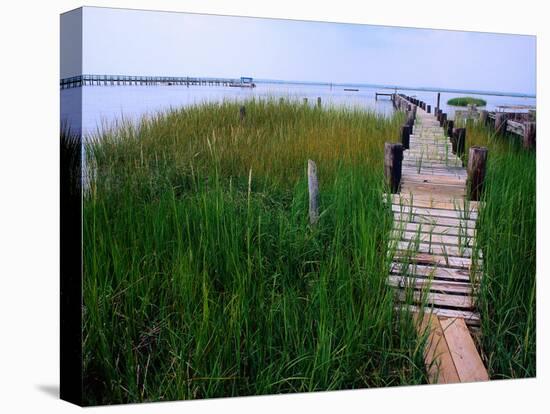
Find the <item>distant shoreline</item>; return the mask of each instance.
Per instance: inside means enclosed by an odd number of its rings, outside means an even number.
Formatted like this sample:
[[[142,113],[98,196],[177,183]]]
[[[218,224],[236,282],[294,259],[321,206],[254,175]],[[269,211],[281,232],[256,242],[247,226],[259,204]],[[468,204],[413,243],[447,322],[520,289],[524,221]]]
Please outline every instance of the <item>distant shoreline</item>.
[[[487,91],[463,89],[440,88],[430,87],[415,87],[399,85],[386,85],[378,84],[356,83],[322,82],[269,79],[257,78],[246,78],[254,81],[256,84],[293,85],[316,86],[348,88],[377,88],[387,90],[410,91],[435,92],[465,94],[527,98],[536,99],[536,94],[495,91]],[[227,82],[232,81],[237,83],[239,78],[215,77],[185,77],[177,76],[181,81],[185,78],[191,81],[212,82],[210,81]],[[61,82],[74,78],[87,77],[91,78],[96,76],[99,78],[106,75],[97,75],[90,74],[86,75],[81,75],[70,78],[60,78]],[[171,77],[159,76],[147,76],[153,80],[156,78],[160,79]],[[122,77],[127,78],[134,77],[139,78],[143,76],[115,75]]]
[[[376,88],[392,90],[404,90],[430,92],[455,93],[480,95],[503,96],[526,98],[532,98],[536,99],[536,95],[523,93],[491,91],[485,91],[462,89],[439,88],[429,87],[413,87],[397,85],[364,84],[354,83],[342,83],[320,82],[296,81],[275,80],[265,79],[255,79],[256,83],[265,84],[291,84],[296,85],[319,86],[352,87],[361,88]]]

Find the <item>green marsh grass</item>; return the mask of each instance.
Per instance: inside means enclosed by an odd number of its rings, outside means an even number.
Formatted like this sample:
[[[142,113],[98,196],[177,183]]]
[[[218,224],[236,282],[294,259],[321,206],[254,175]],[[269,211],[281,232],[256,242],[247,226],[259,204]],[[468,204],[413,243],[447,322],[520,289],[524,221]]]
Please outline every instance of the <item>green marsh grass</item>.
[[[483,198],[484,204],[480,210],[476,243],[483,253],[483,274],[479,291],[478,305],[481,315],[481,347],[491,378],[518,378],[536,376],[536,185],[536,155],[534,151],[525,151],[521,145],[521,138],[512,134],[496,135],[493,130],[477,123],[469,121],[463,124],[467,129],[466,143],[468,147],[475,145],[488,147],[489,151],[485,193]]]
[[[126,122],[96,137],[84,148],[92,177],[84,197],[84,344],[85,402],[100,404],[328,390],[424,383],[426,379],[422,351],[410,315],[395,311],[394,295],[386,283],[391,257],[387,253],[392,223],[391,209],[383,204],[383,143],[397,136],[404,117],[400,113],[387,118],[357,109],[317,109],[287,102],[247,101],[244,121],[239,119],[239,103],[206,104],[144,118],[136,127]],[[308,157],[318,163],[321,213],[318,226],[309,226],[306,166]]]

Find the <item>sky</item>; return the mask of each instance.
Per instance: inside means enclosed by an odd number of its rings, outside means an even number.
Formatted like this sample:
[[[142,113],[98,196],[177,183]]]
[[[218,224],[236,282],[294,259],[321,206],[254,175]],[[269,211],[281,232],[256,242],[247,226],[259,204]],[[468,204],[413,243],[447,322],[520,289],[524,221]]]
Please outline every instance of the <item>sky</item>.
[[[535,94],[536,90],[536,38],[531,36],[377,26],[206,15],[85,7],[82,14],[82,73],[163,76],[237,77],[244,76],[266,79],[344,83],[359,83]],[[73,70],[62,68],[62,77]],[[62,30],[62,37],[70,33]]]

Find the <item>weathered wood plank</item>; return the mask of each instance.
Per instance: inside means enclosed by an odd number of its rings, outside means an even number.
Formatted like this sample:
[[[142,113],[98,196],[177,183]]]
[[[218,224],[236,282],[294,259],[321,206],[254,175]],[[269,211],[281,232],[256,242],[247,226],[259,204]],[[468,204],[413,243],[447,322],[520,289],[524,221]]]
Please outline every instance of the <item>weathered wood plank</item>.
[[[398,229],[394,229],[390,235],[391,238],[397,240],[426,243],[431,244],[440,244],[457,248],[461,246],[468,247],[473,247],[473,237],[463,236],[452,236],[419,232],[405,231]]]
[[[488,381],[489,377],[486,369],[463,319],[459,318],[445,318],[441,317],[439,320],[455,367],[461,382]]]
[[[437,280],[455,281],[457,282],[468,283],[471,279],[469,269],[456,269],[444,267],[436,267],[417,264],[406,264],[393,261],[390,270],[390,274],[397,275],[406,275],[418,278],[429,278]]]
[[[471,265],[471,258],[438,255],[426,253],[412,253],[406,250],[397,250],[395,253],[394,260],[414,264],[434,266],[463,269],[469,269]]]
[[[425,292],[414,290],[409,291],[401,289],[396,291],[396,295],[399,301],[404,302],[412,301],[417,304],[424,304],[465,309],[473,309],[473,301],[470,296],[462,295],[445,294],[441,293]]]
[[[418,332],[421,337],[427,336],[424,354],[425,365],[428,372],[430,383],[435,383],[444,384],[461,382],[452,358],[441,326],[437,317],[433,315],[426,313],[422,317],[418,316],[416,324]]]
[[[438,217],[455,218],[463,220],[475,220],[478,216],[476,211],[464,210],[444,209],[425,207],[421,207],[413,206],[412,208],[406,204],[401,205],[397,204],[392,204],[392,211],[401,213],[405,214],[409,214],[422,215],[432,217]]]
[[[411,213],[406,213],[394,212],[394,219],[400,221],[408,221],[412,223],[422,223],[436,225],[442,225],[455,227],[462,228],[475,228],[476,223],[475,220],[441,217],[422,215]]]
[[[394,230],[405,231],[419,233],[423,233],[437,235],[443,235],[467,237],[475,237],[476,230],[473,228],[463,228],[422,223],[411,223],[407,221],[394,221]]]
[[[431,314],[439,317],[460,318],[464,319],[465,323],[469,326],[480,326],[480,316],[478,312],[458,309],[459,310],[434,307],[423,307],[415,305],[406,305],[400,304],[396,306],[396,310],[401,310],[408,311],[413,313],[417,313],[422,311],[426,314]]]
[[[393,275],[388,277],[388,285],[397,288],[409,288],[422,290],[427,289],[432,292],[445,293],[452,293],[466,295],[472,295],[472,289],[469,283],[465,282],[442,281],[404,276]]]
[[[391,196],[392,203],[399,205],[405,205],[409,207],[412,202],[413,207],[418,207],[438,209],[449,210],[455,210],[472,212],[476,212],[478,207],[478,202],[461,199],[458,199],[451,203],[449,202],[441,202],[431,198],[417,198],[413,195],[401,194],[395,194]],[[386,200],[390,197],[385,196]]]
[[[407,180],[402,181],[402,190],[406,192],[424,192],[457,196],[465,196],[466,192],[463,187],[455,186],[439,185],[414,183]]]
[[[424,253],[449,257],[472,258],[472,248],[459,246],[436,244],[432,244],[423,242],[417,243],[415,239],[410,241],[397,241],[396,246],[397,250]]]

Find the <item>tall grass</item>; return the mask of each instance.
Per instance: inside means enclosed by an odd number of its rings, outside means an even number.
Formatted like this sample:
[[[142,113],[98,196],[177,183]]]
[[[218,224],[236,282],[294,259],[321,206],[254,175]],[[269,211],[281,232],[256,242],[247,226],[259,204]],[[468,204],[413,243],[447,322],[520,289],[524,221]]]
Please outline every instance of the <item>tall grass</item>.
[[[104,133],[86,146],[87,162],[92,174],[84,200],[84,342],[85,402],[97,404],[311,391],[421,383],[426,381],[421,345],[409,316],[394,311],[394,296],[385,283],[389,266],[387,247],[392,221],[391,212],[383,205],[383,142],[397,136],[402,115],[385,118],[373,113],[349,109],[321,110],[298,104],[267,101],[249,101],[244,121],[240,121],[237,103],[210,104],[172,111],[142,120],[138,127],[127,123]],[[308,157],[316,161],[320,173],[321,213],[317,227],[308,225],[306,165]]]
[[[467,122],[467,144],[485,146],[489,148],[488,166],[484,198],[485,206],[481,209],[478,225],[478,242],[484,255],[484,273],[478,299],[482,325],[481,345],[491,378],[518,378],[535,376],[536,372],[536,196],[536,156],[534,152],[524,150],[521,146],[521,139],[514,135],[501,136],[479,124]]]

